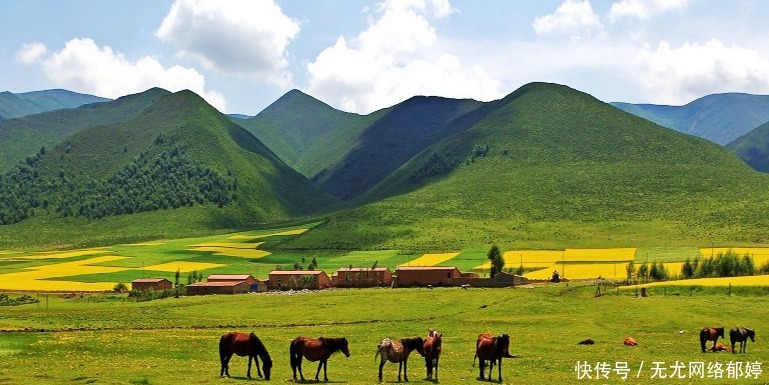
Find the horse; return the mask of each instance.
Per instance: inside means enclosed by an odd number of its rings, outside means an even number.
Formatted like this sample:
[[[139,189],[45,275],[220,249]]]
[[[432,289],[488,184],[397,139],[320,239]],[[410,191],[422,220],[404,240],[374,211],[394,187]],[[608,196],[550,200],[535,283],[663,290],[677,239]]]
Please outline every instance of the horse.
[[[755,334],[754,330],[748,328],[740,327],[735,327],[730,330],[731,351],[736,354],[735,345],[738,341],[741,344],[739,349],[740,353],[746,353],[746,343],[748,338],[750,338],[752,342],[755,342]]]
[[[627,336],[629,337],[625,337],[623,344],[627,346],[636,346],[638,345],[636,340],[634,338]]]
[[[327,360],[334,352],[341,351],[348,359],[350,355],[347,339],[343,337],[339,338],[327,338],[321,337],[317,339],[304,337],[297,337],[290,343],[290,361],[293,373],[294,380],[296,380],[296,373],[298,369],[301,380],[305,381],[302,372],[302,356],[311,362],[320,361],[316,375],[314,380],[318,381],[319,373],[322,367],[324,370],[324,381],[328,381],[327,372]]]
[[[485,362],[489,360],[489,380],[491,380],[494,363],[498,363],[498,381],[502,382],[501,368],[502,358],[514,358],[509,353],[509,346],[510,338],[507,333],[497,337],[493,337],[489,334],[479,334],[476,344],[476,353],[475,357],[479,359],[480,375],[479,379],[484,379]],[[473,366],[476,361],[474,358]]]
[[[230,332],[220,337],[219,349],[221,365],[220,376],[230,376],[228,370],[229,361],[234,353],[240,356],[249,356],[247,376],[250,380],[250,375],[252,359],[256,361],[255,365],[257,369],[259,378],[262,378],[262,374],[259,368],[259,358],[261,358],[264,372],[264,376],[266,380],[270,379],[271,368],[273,364],[269,354],[259,338],[252,332],[249,334],[238,332]]]
[[[734,351],[721,343],[716,343],[710,350],[714,352],[723,351]]]
[[[433,368],[435,373],[435,381],[438,381],[438,362],[440,357],[442,346],[442,334],[431,328],[428,331],[428,337],[424,340],[423,347],[424,354],[427,374],[426,375],[428,380],[432,380]]]
[[[700,337],[701,349],[703,353],[707,351],[705,346],[707,341],[714,341],[714,347],[717,341],[718,337],[724,338],[724,327],[715,328],[705,327],[700,331]]]
[[[423,346],[424,340],[420,337],[413,337],[409,338],[402,338],[398,341],[394,341],[387,338],[383,339],[378,345],[375,357],[381,355],[379,367],[379,381],[382,381],[382,371],[385,364],[388,360],[394,363],[399,363],[398,381],[401,381],[401,370],[403,373],[404,381],[408,382],[407,371],[407,361],[411,351],[416,350],[421,356],[425,356]]]

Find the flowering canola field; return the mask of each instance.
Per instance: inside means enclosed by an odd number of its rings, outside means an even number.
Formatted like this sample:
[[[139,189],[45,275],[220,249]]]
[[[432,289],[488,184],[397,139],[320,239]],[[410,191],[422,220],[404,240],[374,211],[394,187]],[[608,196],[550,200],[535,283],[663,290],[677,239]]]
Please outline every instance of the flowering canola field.
[[[439,254],[425,254],[417,258],[406,263],[401,264],[397,266],[436,266],[457,256],[460,253],[441,253]]]

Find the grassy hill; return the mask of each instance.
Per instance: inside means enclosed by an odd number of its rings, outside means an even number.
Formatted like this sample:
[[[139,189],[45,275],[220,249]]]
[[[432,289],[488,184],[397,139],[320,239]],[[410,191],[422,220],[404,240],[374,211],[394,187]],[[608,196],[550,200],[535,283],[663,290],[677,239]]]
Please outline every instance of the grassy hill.
[[[127,121],[135,117],[160,98],[170,92],[160,89],[152,89],[142,93],[123,97],[111,102],[91,104],[72,109],[62,109],[23,117],[0,122],[0,172],[7,170],[17,162],[37,153],[43,147],[51,148],[59,144],[68,136],[77,132],[93,127],[118,123]]]
[[[60,109],[74,108],[88,104],[109,101],[109,99],[58,89],[53,90],[48,90],[14,94],[7,91],[0,93],[0,121]]]
[[[536,83],[525,86],[493,105],[476,124],[427,148],[378,185],[372,196],[383,198],[367,205],[331,215],[327,223],[283,246],[287,248],[324,247],[354,249],[450,250],[497,243],[511,247],[533,248],[639,246],[769,241],[761,229],[768,224],[767,177],[750,169],[733,154],[706,140],[669,130],[605,104],[586,94],[558,85]]]
[[[287,166],[256,138],[221,114],[191,91],[164,95],[132,119],[119,123],[92,127],[69,136],[59,145],[17,167],[20,171],[5,175],[6,181],[21,173],[35,187],[30,194],[38,204],[32,206],[32,218],[5,227],[0,244],[22,244],[30,231],[50,235],[47,241],[55,244],[96,243],[111,238],[142,239],[213,232],[297,218],[313,213],[333,202],[298,173]],[[62,227],[77,228],[76,235],[64,230],[58,239],[54,233]],[[106,229],[121,227],[120,234],[109,234]]]
[[[291,90],[253,118],[247,119],[232,118],[235,122],[245,128],[271,149],[286,163],[310,179],[314,178],[341,160],[355,145],[360,132],[378,118],[382,112],[364,116],[340,111],[298,90]]]
[[[663,126],[685,133],[704,138],[724,146],[760,125],[769,121],[769,96],[738,93],[727,93],[710,95],[703,97],[683,106],[675,106],[644,104],[612,103],[614,106]]]
[[[728,144],[726,148],[736,154],[750,166],[757,170],[765,173],[769,172],[769,122],[758,127]]]

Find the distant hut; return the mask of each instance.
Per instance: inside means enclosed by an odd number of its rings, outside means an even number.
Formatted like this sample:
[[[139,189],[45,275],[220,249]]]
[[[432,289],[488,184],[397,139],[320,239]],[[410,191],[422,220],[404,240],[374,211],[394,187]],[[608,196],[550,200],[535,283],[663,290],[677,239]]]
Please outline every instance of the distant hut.
[[[246,282],[249,286],[249,291],[255,292],[258,291],[265,291],[260,289],[260,285],[259,281],[249,274],[213,274],[207,277],[207,282]]]
[[[167,279],[163,278],[140,278],[132,281],[132,285],[131,290],[140,292],[145,291],[157,291],[168,290],[172,289],[173,285],[171,281]]]
[[[385,267],[367,268],[359,267],[340,268],[337,272],[332,275],[332,285],[336,287],[362,287],[385,286],[390,286],[392,281],[392,273],[389,268]]]
[[[188,296],[199,295],[224,294],[239,294],[248,293],[250,290],[250,285],[245,281],[222,281],[218,282],[197,282],[186,286],[187,294]]]
[[[324,289],[331,286],[331,281],[329,276],[322,270],[275,270],[269,273],[269,287],[272,289]]]
[[[399,266],[396,268],[397,286],[451,286],[454,279],[461,278],[462,274],[455,266]]]

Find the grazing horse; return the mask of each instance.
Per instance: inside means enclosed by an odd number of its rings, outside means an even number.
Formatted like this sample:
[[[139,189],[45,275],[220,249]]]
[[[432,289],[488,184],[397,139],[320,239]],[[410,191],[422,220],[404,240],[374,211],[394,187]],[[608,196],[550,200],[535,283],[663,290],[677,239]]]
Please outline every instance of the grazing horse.
[[[740,353],[746,353],[746,343],[748,338],[750,338],[752,342],[755,342],[755,334],[754,330],[748,328],[740,327],[735,327],[730,330],[731,351],[736,354],[735,345],[737,341],[741,344],[739,349]]]
[[[322,367],[324,370],[324,381],[328,381],[327,372],[327,361],[330,356],[337,351],[341,351],[348,359],[350,355],[348,347],[348,342],[346,338],[327,338],[321,337],[317,339],[302,337],[297,337],[290,343],[290,361],[293,372],[293,377],[296,381],[296,373],[298,369],[301,380],[305,381],[302,372],[302,356],[311,362],[320,361],[316,375],[314,380],[318,381],[319,373]]]
[[[724,339],[724,327],[715,328],[705,327],[700,331],[700,337],[701,349],[703,353],[706,352],[706,341],[713,341],[714,348],[719,336]]]
[[[514,358],[509,353],[509,344],[510,338],[507,333],[497,337],[493,337],[489,334],[479,334],[476,344],[476,352],[475,357],[479,359],[480,375],[479,379],[484,379],[485,362],[489,360],[489,381],[491,378],[494,364],[498,363],[498,381],[502,382],[501,370],[502,358]]]
[[[442,334],[430,328],[428,332],[428,336],[424,341],[423,345],[427,374],[427,379],[432,379],[433,369],[435,373],[435,381],[438,381],[438,362],[440,357],[442,346]]]
[[[270,379],[271,368],[273,364],[270,356],[262,342],[253,332],[249,334],[237,332],[230,332],[220,337],[219,349],[221,364],[220,376],[229,376],[228,367],[229,362],[234,353],[240,356],[249,356],[247,376],[250,380],[251,363],[253,358],[258,371],[258,375],[261,379],[262,374],[259,368],[259,358],[262,359],[264,374],[266,380]]]
[[[412,337],[410,338],[403,338],[397,341],[394,341],[387,338],[383,339],[378,345],[375,357],[381,355],[379,367],[379,381],[382,381],[382,371],[383,367],[388,360],[394,363],[399,363],[398,381],[401,381],[401,370],[403,373],[404,381],[408,382],[407,371],[407,364],[409,356],[412,350],[417,350],[420,355],[425,356],[423,348],[423,339],[420,337]]]

